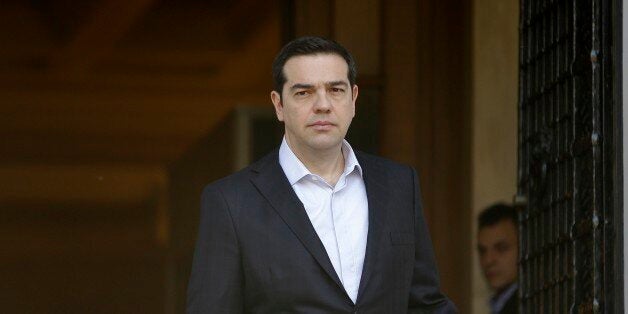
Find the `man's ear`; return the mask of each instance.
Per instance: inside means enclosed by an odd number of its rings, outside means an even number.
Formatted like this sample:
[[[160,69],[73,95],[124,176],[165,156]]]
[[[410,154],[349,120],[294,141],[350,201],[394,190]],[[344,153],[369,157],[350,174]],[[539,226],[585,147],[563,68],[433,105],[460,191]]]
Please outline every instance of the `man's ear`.
[[[352,88],[352,102],[353,112],[353,116],[355,116],[355,106],[358,95],[358,86],[354,84]]]
[[[283,121],[283,105],[281,99],[281,95],[276,91],[272,91],[270,95],[271,96],[271,100],[274,106],[277,118],[279,121]]]

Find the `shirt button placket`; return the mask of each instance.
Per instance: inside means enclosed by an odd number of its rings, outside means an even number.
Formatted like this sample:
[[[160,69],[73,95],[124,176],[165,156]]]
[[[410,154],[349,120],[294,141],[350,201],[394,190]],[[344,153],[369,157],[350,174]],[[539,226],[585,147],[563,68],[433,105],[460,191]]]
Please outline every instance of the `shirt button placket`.
[[[346,283],[344,279],[343,259],[342,258],[343,254],[343,250],[341,244],[340,238],[338,236],[338,226],[336,225],[337,221],[335,216],[334,203],[334,198],[335,194],[334,190],[330,186],[329,191],[329,207],[331,212],[331,216],[333,225],[333,230],[336,241],[336,246],[338,254],[339,268],[339,274],[338,274],[343,285]]]

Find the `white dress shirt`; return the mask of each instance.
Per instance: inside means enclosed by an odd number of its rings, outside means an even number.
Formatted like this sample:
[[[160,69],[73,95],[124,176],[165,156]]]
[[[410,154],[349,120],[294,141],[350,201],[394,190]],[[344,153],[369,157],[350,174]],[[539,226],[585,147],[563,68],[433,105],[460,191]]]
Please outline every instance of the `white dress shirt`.
[[[361,168],[351,147],[347,141],[343,139],[342,150],[345,161],[345,167],[335,186],[331,186],[321,177],[311,173],[292,151],[284,138],[279,151],[279,162],[293,189],[303,204],[307,214],[317,234],[324,246],[333,266],[347,293],[355,304],[362,272],[367,241],[368,227],[368,202]]]

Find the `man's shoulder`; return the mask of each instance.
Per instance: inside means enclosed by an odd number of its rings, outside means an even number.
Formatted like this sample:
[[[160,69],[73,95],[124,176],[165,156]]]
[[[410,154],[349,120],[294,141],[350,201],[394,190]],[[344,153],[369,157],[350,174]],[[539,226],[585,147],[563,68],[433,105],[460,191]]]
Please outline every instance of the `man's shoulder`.
[[[410,166],[402,163],[380,156],[371,154],[356,150],[355,153],[359,163],[362,167],[372,169],[378,169],[387,171],[395,173],[399,172],[406,173],[414,169]]]

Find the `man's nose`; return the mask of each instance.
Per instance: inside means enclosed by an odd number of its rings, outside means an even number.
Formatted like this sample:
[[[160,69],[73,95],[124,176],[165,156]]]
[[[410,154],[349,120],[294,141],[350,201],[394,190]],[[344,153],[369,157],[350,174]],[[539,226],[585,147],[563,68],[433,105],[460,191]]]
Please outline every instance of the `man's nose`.
[[[328,95],[326,91],[321,91],[317,93],[318,95],[314,105],[314,108],[316,112],[328,112],[331,108],[332,105],[331,100]]]
[[[483,257],[483,264],[487,266],[493,265],[496,261],[496,254],[492,252],[488,251],[490,252],[486,252]]]

